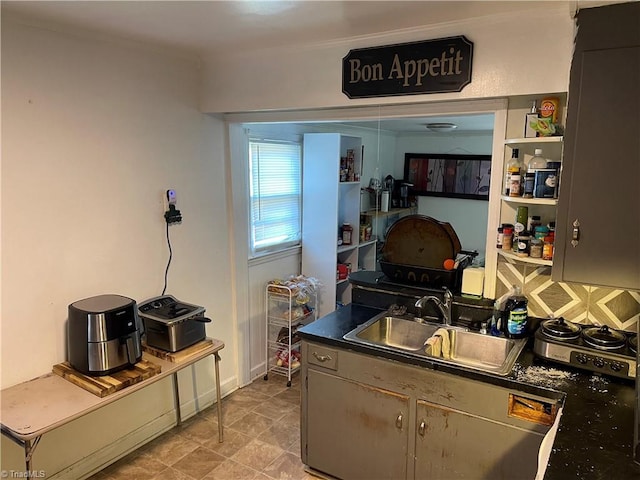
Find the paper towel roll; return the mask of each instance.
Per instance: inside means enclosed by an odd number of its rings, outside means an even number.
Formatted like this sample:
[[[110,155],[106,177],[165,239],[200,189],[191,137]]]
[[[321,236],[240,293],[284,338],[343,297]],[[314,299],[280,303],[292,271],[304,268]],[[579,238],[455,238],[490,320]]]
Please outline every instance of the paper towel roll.
[[[382,192],[381,197],[381,211],[384,212],[388,212],[389,210],[389,202],[390,196],[389,191],[384,191]]]

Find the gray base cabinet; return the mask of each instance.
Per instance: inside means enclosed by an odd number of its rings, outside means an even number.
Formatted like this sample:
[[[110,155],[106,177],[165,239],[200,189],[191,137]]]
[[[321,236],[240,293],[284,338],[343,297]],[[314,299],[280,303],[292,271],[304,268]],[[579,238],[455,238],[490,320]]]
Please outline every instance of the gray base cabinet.
[[[416,441],[415,479],[473,479],[477,478],[506,479],[534,479],[537,471],[537,457],[542,437],[538,434],[428,402],[418,401],[417,408],[418,423]]]
[[[534,479],[538,468],[537,461],[538,452],[548,426],[512,415],[513,399],[516,395],[522,404],[541,402],[551,409],[556,409],[558,400],[545,398],[450,374],[410,365],[337,347],[323,345],[302,340],[302,359],[301,458],[307,466],[328,476],[345,480],[370,479],[445,479],[466,478],[494,480]]]
[[[406,424],[409,410],[409,397],[378,389],[356,382],[348,381],[326,373],[310,370],[308,374],[307,433],[307,463],[340,478],[349,479],[390,479],[406,478],[406,461],[409,428]]]

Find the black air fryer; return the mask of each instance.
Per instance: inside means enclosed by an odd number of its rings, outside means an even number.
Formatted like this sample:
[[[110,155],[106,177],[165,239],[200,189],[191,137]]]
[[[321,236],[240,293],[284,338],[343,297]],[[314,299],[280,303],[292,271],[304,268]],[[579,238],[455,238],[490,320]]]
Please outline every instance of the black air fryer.
[[[136,302],[129,298],[118,295],[101,295],[77,301],[69,305],[68,342],[69,362],[74,369],[86,374],[96,376],[107,375],[132,366],[142,359],[141,334]]]

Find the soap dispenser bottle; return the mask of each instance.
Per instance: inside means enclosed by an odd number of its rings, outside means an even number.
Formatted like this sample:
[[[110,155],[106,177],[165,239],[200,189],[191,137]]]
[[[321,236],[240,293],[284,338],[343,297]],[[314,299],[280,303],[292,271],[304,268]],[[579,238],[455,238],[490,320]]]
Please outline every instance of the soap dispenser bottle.
[[[528,300],[521,292],[519,286],[514,286],[512,293],[508,298],[505,304],[502,321],[503,332],[506,338],[523,338],[528,336]]]

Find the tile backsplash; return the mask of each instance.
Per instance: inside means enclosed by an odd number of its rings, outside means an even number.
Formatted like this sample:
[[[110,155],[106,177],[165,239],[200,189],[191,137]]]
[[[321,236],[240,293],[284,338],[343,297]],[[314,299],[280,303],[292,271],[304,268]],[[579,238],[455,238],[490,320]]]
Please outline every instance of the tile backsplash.
[[[496,299],[507,292],[512,285],[520,286],[529,301],[529,315],[545,319],[551,315],[564,318],[575,323],[601,325],[605,324],[616,329],[635,331],[636,325],[640,318],[640,292],[551,281],[551,267],[526,264],[500,257],[498,263]]]

